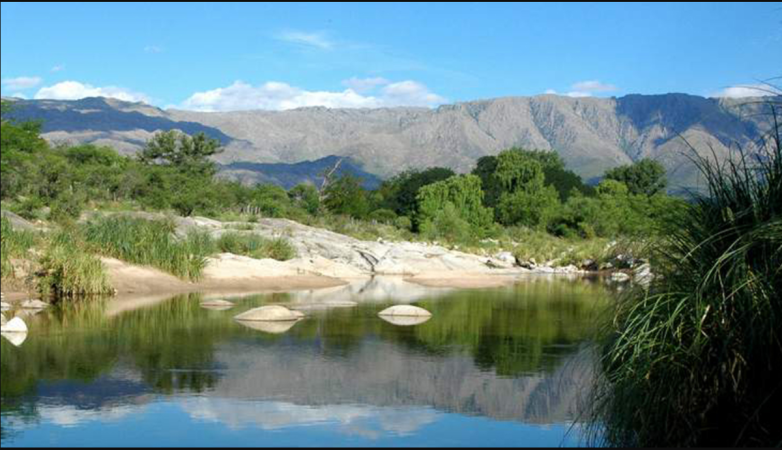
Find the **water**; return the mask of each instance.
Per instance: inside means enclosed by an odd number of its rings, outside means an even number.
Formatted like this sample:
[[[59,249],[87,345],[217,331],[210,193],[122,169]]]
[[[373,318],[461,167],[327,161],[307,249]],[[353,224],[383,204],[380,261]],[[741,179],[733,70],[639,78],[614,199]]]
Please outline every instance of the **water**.
[[[577,401],[589,384],[591,374],[587,346],[596,313],[606,302],[607,292],[599,285],[583,281],[529,282],[510,288],[476,291],[425,289],[394,279],[379,279],[339,289],[233,298],[237,307],[225,312],[202,309],[203,295],[138,299],[131,301],[106,300],[45,312],[28,320],[31,331],[19,348],[2,339],[2,397],[1,446],[570,446],[584,444],[577,429],[571,426],[577,413]],[[269,303],[309,308],[309,317],[289,328],[250,329],[231,320],[236,314]],[[433,311],[433,319],[417,326],[397,326],[377,318],[377,312],[395,303],[411,303]]]

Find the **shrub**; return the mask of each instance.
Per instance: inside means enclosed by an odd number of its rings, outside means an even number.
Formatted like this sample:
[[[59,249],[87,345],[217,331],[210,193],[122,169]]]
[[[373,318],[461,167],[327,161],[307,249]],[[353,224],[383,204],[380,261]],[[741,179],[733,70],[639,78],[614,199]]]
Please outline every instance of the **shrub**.
[[[85,296],[113,294],[113,290],[102,262],[94,256],[86,252],[84,243],[80,241],[77,233],[73,231],[59,231],[49,237],[49,242],[40,260],[42,276],[39,282],[39,290],[42,296],[58,298],[71,298]]]
[[[292,245],[286,240],[281,238],[271,239],[267,239],[261,236],[253,234],[243,234],[232,232],[222,234],[218,240],[216,245],[220,252],[229,253],[251,257],[257,259],[274,259],[280,261],[286,261],[296,257],[296,252]]]
[[[778,126],[766,149],[757,160],[729,161],[722,165],[701,159],[696,160],[709,185],[709,197],[699,197],[673,222],[656,254],[655,281],[648,290],[639,289],[622,298],[607,327],[602,344],[600,381],[595,390],[592,430],[595,443],[622,446],[680,447],[685,446],[778,446],[782,441],[779,417],[782,412],[782,251],[782,151]]]

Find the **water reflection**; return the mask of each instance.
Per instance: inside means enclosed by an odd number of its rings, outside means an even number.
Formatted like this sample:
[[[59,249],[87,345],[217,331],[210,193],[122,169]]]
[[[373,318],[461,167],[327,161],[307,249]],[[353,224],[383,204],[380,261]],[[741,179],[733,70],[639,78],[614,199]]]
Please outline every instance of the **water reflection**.
[[[560,445],[566,427],[536,430],[521,427],[525,424],[566,424],[574,419],[578,399],[591,377],[588,353],[584,344],[591,333],[594,313],[606,302],[602,287],[581,281],[524,283],[507,289],[479,291],[436,290],[413,287],[405,294],[399,281],[374,280],[366,285],[312,292],[227,298],[237,305],[229,311],[202,310],[203,296],[191,295],[141,305],[137,310],[110,300],[54,308],[31,319],[28,340],[19,349],[3,341],[1,349],[2,445],[25,445],[52,434],[51,426],[94,431],[107,423],[124,426],[126,421],[158,419],[149,426],[202,436],[201,446],[210,441],[199,425],[205,423],[228,430],[289,430],[292,434],[271,439],[267,444],[303,443],[317,431],[333,437],[334,446],[346,440],[420,439],[421,444],[445,443],[452,423],[466,421],[477,446],[501,423],[516,430],[507,433],[542,433],[550,439],[541,444]],[[285,324],[288,329],[248,329],[232,320],[236,314],[267,304],[308,305],[347,304],[352,307],[312,307],[303,321]],[[386,323],[376,314],[390,304],[409,302],[433,312],[431,320],[412,326]],[[64,434],[58,434],[58,445],[72,444]],[[107,434],[105,444],[123,444]],[[388,291],[400,294],[401,300],[387,295]]]

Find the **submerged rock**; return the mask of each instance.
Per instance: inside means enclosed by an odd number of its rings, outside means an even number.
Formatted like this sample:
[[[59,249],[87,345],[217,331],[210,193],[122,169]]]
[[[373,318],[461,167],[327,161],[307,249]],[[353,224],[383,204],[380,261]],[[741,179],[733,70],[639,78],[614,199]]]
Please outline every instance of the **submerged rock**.
[[[242,322],[278,322],[295,321],[304,317],[303,313],[299,311],[293,311],[283,306],[275,305],[270,306],[266,306],[250,310],[235,317],[235,320]]]
[[[409,326],[416,326],[425,323],[431,319],[431,315],[429,316],[395,316],[381,315],[380,318],[386,322],[396,326],[400,326],[404,327]]]
[[[216,300],[209,300],[205,301],[200,304],[201,308],[216,311],[224,311],[232,309],[235,305],[231,302],[226,300],[218,299]]]
[[[28,328],[25,322],[20,318],[16,317],[6,322],[0,329],[0,332],[5,333],[28,333]]]
[[[432,313],[422,308],[411,305],[397,305],[388,308],[380,312],[378,315],[382,317],[432,317]]]

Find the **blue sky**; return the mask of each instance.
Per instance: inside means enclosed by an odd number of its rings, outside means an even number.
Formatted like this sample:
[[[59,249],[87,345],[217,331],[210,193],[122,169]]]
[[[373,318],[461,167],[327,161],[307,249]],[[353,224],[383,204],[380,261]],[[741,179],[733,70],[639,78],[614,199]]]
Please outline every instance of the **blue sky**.
[[[782,3],[517,4],[501,3],[312,3],[1,3],[0,72],[3,96],[68,99],[98,95],[144,101],[160,106],[202,110],[287,109],[301,106],[364,107],[409,105],[422,106],[502,96],[553,93],[575,96],[620,96],[632,93],[650,94],[680,92],[706,96],[743,96],[754,91],[747,87],[782,74]]]

